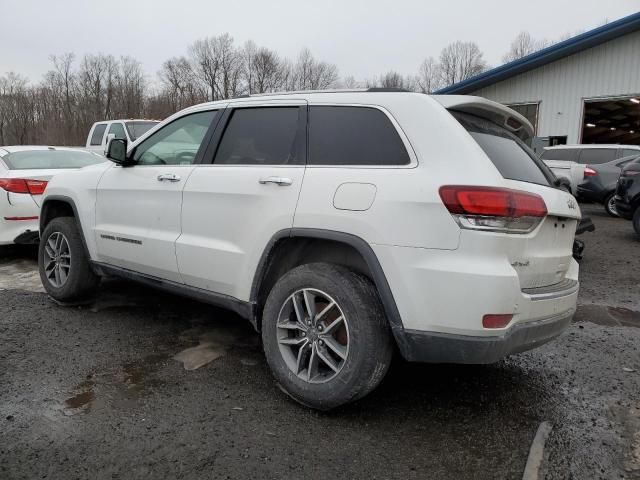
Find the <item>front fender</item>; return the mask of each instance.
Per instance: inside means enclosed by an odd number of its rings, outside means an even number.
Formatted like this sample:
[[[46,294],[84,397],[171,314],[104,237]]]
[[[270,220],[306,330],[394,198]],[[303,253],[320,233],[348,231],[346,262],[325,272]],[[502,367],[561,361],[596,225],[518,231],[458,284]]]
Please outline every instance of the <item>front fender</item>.
[[[55,176],[48,184],[42,199],[40,226],[41,233],[51,219],[56,217],[46,213],[54,202],[61,202],[70,206],[78,223],[87,252],[91,259],[96,259],[96,242],[92,233],[95,225],[96,192],[99,181],[102,176],[112,165],[106,162],[78,170],[65,172]]]

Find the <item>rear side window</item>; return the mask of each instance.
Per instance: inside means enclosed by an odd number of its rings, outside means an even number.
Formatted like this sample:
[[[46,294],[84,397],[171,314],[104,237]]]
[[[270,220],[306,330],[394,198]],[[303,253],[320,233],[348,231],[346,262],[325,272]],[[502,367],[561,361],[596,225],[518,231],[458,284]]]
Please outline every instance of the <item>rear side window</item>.
[[[635,155],[640,155],[640,150],[634,149],[622,149],[621,152],[620,157],[625,157]]]
[[[410,159],[404,145],[395,128],[387,116],[380,110],[368,107],[336,106],[315,106],[310,108],[309,129],[309,164],[318,165],[357,165],[384,166],[405,165],[410,163]]]
[[[616,149],[608,148],[610,149],[602,148],[588,148],[580,151],[579,160],[577,161],[581,164],[593,164],[591,165],[607,163],[614,160],[616,155]]]
[[[577,150],[568,148],[559,148],[557,149],[547,149],[542,153],[541,158],[545,160],[559,160],[574,161],[576,158],[575,151]]]
[[[214,159],[214,164],[281,165],[303,163],[299,147],[299,107],[265,107],[263,108],[239,108],[234,111],[227,125]]]
[[[95,146],[101,145],[105,130],[106,130],[107,125],[105,124],[100,124],[96,125],[92,134],[90,145]]]
[[[455,112],[454,115],[470,134],[490,159],[502,176],[506,179],[514,180],[550,186],[553,175],[548,169],[522,141],[504,128],[486,120],[472,115]]]
[[[126,139],[126,135],[124,129],[124,128],[121,123],[116,122],[116,123],[111,124],[110,128],[109,129],[108,134],[114,134],[116,139]]]

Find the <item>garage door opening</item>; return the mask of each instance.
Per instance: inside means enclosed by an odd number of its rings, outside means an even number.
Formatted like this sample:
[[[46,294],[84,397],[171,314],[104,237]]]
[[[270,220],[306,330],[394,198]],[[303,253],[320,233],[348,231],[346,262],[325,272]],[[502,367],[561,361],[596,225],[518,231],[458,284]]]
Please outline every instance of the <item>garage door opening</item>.
[[[607,100],[600,100],[596,101],[586,100],[584,104],[584,117],[582,129],[582,144],[623,144],[640,145],[640,95],[637,97],[619,98]]]

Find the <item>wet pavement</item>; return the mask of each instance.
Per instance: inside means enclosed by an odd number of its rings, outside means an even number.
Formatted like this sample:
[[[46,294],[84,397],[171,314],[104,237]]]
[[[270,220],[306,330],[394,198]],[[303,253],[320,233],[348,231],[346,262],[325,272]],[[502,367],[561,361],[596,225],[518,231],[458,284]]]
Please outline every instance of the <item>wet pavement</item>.
[[[362,401],[327,414],[311,411],[290,401],[272,382],[257,337],[248,324],[228,312],[121,281],[105,281],[95,302],[81,307],[60,307],[49,300],[29,279],[27,264],[35,257],[27,249],[0,253],[0,300],[0,478],[262,478],[473,479],[522,478],[529,449],[540,423],[548,421],[552,429],[545,446],[542,479],[640,478],[640,257],[640,241],[633,237],[630,223],[600,215],[601,208],[587,208],[599,230],[582,236],[587,245],[582,265],[580,305],[573,324],[560,339],[539,349],[487,366],[395,364],[380,388]]]

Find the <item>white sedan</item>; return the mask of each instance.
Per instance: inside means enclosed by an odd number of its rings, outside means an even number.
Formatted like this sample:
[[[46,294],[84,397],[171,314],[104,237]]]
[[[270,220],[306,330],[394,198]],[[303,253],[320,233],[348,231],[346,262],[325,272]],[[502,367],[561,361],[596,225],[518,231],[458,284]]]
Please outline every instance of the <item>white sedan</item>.
[[[65,169],[76,169],[105,161],[104,157],[94,153],[71,148],[38,146],[10,146],[0,148],[0,245],[19,243],[37,243],[39,238],[39,225],[40,199],[50,179],[57,173]]]

